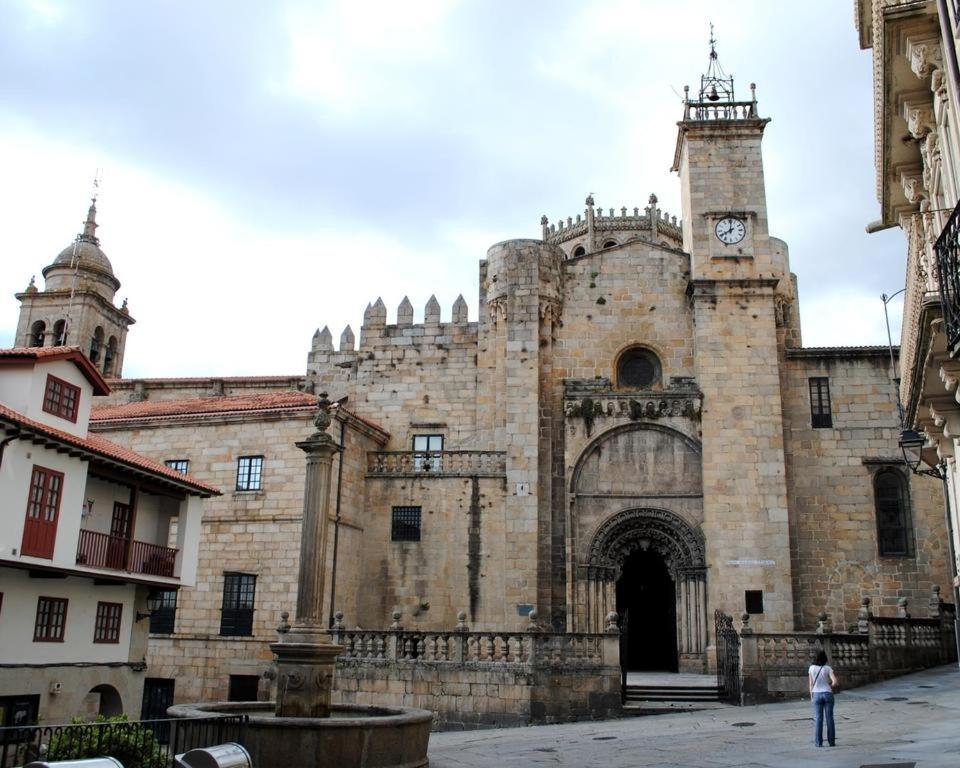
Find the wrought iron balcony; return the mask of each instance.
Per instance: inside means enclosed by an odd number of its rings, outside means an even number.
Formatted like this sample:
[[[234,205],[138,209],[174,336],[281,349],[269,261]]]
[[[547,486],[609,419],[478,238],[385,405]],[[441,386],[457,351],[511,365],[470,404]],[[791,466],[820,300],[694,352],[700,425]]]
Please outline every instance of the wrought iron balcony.
[[[960,262],[960,204],[957,205],[937,240],[935,246],[936,259],[940,290],[940,298],[948,346],[951,351],[955,349],[960,339]]]
[[[125,571],[140,574],[173,578],[177,549],[89,530],[81,528],[76,559],[77,564],[91,567]]]

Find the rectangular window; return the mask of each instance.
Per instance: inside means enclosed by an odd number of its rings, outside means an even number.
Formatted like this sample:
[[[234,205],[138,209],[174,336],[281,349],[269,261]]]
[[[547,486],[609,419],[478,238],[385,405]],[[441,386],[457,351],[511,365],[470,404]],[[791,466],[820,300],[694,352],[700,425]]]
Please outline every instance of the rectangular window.
[[[225,573],[224,578],[224,585],[221,618],[220,635],[225,636],[248,636],[252,635],[256,575],[233,573]]]
[[[66,599],[40,596],[38,600],[33,642],[63,642],[65,631],[65,622],[68,602]]]
[[[413,435],[414,467],[414,471],[421,472],[440,472],[442,467],[443,435],[435,434],[431,435]]]
[[[123,605],[119,603],[98,602],[95,620],[94,643],[119,643],[122,612]]]
[[[0,696],[0,728],[9,727],[23,727],[36,724],[38,720],[40,694],[19,695]],[[0,733],[0,745],[16,741],[18,736],[16,732]]]
[[[421,541],[421,506],[393,506],[392,512],[391,541]]]
[[[832,416],[830,400],[829,381],[828,377],[810,377],[809,384],[811,411],[811,424],[813,428],[832,428]]]
[[[183,474],[187,474],[189,465],[189,460],[185,459],[175,459],[171,460],[165,460],[165,466]]]
[[[151,612],[150,621],[149,632],[153,634],[173,634],[175,625],[177,596],[177,590],[162,590],[157,593],[161,604]]]
[[[258,700],[258,690],[260,677],[257,675],[229,675],[228,701],[235,702],[249,702]]]
[[[64,475],[60,472],[34,465],[31,478],[21,550],[23,555],[47,558],[53,558]]]
[[[47,378],[43,406],[44,411],[76,423],[80,396],[80,388],[49,374]]]
[[[764,613],[763,602],[763,590],[745,590],[745,607],[746,613],[756,615]]]
[[[250,491],[261,490],[262,486],[262,476],[263,456],[243,456],[238,458],[236,486],[236,491]]]

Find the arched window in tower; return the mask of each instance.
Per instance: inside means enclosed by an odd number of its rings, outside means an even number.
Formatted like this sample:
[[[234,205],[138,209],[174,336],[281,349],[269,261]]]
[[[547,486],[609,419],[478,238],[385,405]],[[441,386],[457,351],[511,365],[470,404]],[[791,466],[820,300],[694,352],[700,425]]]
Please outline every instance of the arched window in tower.
[[[580,245],[574,249],[572,256],[575,257],[580,257],[586,255],[586,250],[584,246]]]
[[[89,359],[95,364],[99,361],[102,347],[103,347],[104,333],[103,328],[98,326],[95,331],[91,340]]]
[[[902,472],[892,468],[879,470],[874,478],[875,506],[879,556],[898,557],[910,557],[914,555],[913,532],[906,481]]]
[[[67,328],[65,319],[62,319],[55,322],[53,332],[54,341],[53,342],[54,346],[65,346],[67,341]]]
[[[661,368],[659,358],[651,351],[642,347],[632,347],[621,354],[617,364],[617,383],[619,388],[640,389],[650,389],[658,385],[661,379]]]
[[[46,329],[46,325],[44,321],[35,321],[31,327],[29,345],[33,347],[40,347],[44,346]]]
[[[114,374],[114,367],[117,349],[117,340],[115,336],[111,336],[108,341],[104,355],[103,371],[105,376],[110,376]]]
[[[608,240],[603,243],[603,248],[606,249],[614,247],[617,245],[617,241],[610,239],[612,240]]]

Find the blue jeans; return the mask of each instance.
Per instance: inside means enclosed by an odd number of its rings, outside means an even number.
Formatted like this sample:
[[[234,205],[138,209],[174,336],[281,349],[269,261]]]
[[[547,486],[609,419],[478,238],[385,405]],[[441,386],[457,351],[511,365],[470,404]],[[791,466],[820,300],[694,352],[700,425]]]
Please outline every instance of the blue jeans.
[[[835,746],[835,727],[833,711],[834,707],[834,694],[830,692],[818,692],[813,694],[813,704],[815,717],[814,732],[814,742],[817,747],[823,747],[823,736],[822,736],[824,717],[826,717],[827,731],[827,740],[830,746]]]

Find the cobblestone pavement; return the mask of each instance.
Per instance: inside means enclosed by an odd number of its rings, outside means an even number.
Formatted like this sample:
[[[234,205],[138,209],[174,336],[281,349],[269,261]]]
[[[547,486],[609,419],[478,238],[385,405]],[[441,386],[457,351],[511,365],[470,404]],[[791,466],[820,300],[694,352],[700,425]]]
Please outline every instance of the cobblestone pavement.
[[[847,768],[900,766],[922,768],[960,768],[960,671],[955,665],[918,673],[838,694],[836,706],[837,747],[817,749],[812,745],[812,718],[808,701],[604,721],[484,731],[438,733],[431,736],[429,756],[431,768],[540,766],[613,767],[656,766],[664,768],[764,767],[777,768]]]

